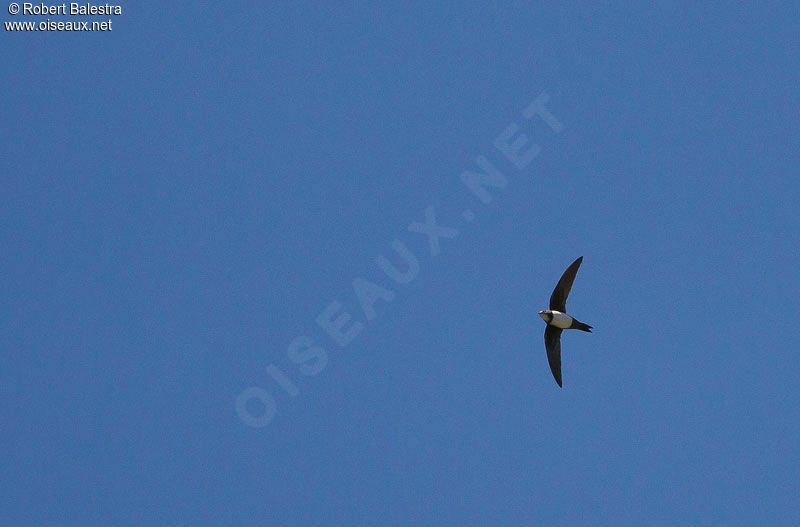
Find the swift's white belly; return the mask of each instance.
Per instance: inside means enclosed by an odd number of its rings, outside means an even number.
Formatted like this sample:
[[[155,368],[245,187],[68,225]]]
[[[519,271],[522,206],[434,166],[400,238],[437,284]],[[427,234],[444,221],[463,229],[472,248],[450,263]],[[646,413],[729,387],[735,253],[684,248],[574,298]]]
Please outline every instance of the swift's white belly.
[[[556,311],[552,311],[553,317],[550,324],[559,328],[564,329],[570,328],[572,324],[573,319],[568,315],[564,313]]]

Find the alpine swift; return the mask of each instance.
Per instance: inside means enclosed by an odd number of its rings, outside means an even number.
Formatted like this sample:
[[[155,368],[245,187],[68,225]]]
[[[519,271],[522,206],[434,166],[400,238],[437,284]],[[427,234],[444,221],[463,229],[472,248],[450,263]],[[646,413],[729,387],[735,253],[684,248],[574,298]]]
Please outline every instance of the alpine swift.
[[[592,327],[573,318],[566,314],[566,301],[579,268],[582,262],[582,255],[572,263],[564,272],[552,293],[548,310],[539,311],[539,315],[547,324],[544,335],[544,339],[549,363],[552,373],[558,385],[562,388],[561,359],[561,344],[560,339],[563,329],[577,329],[582,331],[591,332]]]

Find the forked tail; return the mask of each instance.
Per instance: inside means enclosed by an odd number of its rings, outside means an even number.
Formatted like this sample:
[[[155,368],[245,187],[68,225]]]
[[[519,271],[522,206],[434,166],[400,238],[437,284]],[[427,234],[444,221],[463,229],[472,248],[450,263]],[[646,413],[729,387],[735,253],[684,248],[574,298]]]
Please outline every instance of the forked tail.
[[[587,332],[591,332],[592,327],[587,324],[580,322],[577,320],[573,319],[573,323],[571,328],[569,329],[576,329]]]

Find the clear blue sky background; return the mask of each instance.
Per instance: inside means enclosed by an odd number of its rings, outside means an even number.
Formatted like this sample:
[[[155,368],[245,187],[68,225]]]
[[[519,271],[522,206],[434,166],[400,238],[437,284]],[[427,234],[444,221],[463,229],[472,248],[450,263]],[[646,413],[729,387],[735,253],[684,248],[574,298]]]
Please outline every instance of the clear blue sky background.
[[[0,525],[271,525],[301,526],[516,525],[797,525],[800,520],[798,265],[800,25],[794,1],[762,8],[593,4],[446,7],[426,1],[376,7],[135,2],[123,5],[110,33],[3,33],[1,266]],[[567,307],[596,331],[563,336],[564,389],[558,389],[548,368],[539,317],[562,270],[580,254],[585,258]],[[484,205],[458,178],[482,154],[509,179]],[[494,139],[512,122],[542,151],[524,170],[517,170],[494,146]],[[334,300],[365,329],[347,346],[339,347],[314,320]],[[265,428],[248,427],[237,412],[236,396],[254,385],[271,396],[276,412]],[[382,253],[401,266],[389,244],[399,238],[418,259],[419,273],[409,284],[394,284],[373,261]],[[317,375],[305,375],[286,353],[290,342],[304,334],[325,350],[329,362]],[[438,222],[460,230],[431,257],[426,236],[408,230],[433,205]],[[393,291],[393,301],[377,300],[374,320],[366,320],[351,284],[360,277]],[[564,129],[556,135],[540,118],[525,119],[521,112],[542,91]],[[298,389],[292,397],[266,372],[272,364]],[[253,399],[244,408],[255,416],[266,408]],[[45,19],[6,14],[2,21]]]

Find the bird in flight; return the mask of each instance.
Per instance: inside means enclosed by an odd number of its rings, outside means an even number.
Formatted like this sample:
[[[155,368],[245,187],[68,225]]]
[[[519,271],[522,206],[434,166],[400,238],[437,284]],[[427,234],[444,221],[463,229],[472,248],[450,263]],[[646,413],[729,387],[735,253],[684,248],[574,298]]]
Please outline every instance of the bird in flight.
[[[551,296],[548,310],[539,311],[539,315],[547,324],[544,335],[544,340],[550,367],[558,386],[562,387],[561,360],[561,344],[560,339],[563,329],[576,329],[591,333],[592,327],[573,318],[566,314],[566,301],[583,258],[582,256],[577,259],[564,271]]]

